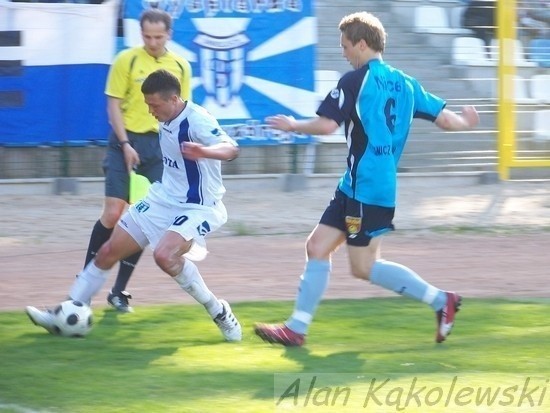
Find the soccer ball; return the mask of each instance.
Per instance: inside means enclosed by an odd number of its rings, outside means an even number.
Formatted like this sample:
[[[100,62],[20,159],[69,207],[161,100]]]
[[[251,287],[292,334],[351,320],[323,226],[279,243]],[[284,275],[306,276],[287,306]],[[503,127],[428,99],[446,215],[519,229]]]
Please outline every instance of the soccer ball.
[[[80,301],[74,300],[68,300],[59,304],[54,310],[54,323],[56,331],[62,336],[71,337],[83,337],[91,331],[93,322],[93,316],[91,308],[86,304]]]

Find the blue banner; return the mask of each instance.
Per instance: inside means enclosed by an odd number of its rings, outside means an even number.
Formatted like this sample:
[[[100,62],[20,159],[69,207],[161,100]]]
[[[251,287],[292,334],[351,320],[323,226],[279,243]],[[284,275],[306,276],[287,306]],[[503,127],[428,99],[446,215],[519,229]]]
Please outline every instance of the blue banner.
[[[318,97],[314,91],[315,48],[317,41],[317,29],[312,0],[221,0],[217,1],[177,0],[143,1],[133,0],[127,2],[125,8],[125,34],[127,46],[131,46],[141,41],[138,20],[144,8],[153,6],[165,9],[174,18],[174,31],[172,40],[167,47],[184,57],[191,63],[193,74],[193,100],[203,106],[219,120],[222,126],[240,123],[262,123],[266,116],[281,113],[302,117],[314,115],[318,104]],[[262,137],[267,141],[273,136],[256,136],[256,142],[260,143]]]
[[[315,48],[318,39],[312,0],[128,0],[124,2],[124,47],[142,44],[139,17],[145,7],[158,7],[167,10],[174,17],[174,33],[168,47],[188,60],[193,68],[193,100],[208,109],[226,129],[241,135],[234,136],[243,143],[266,144],[302,143],[312,138],[274,133],[262,124],[266,116],[281,113],[302,117],[314,115],[318,102],[314,89]],[[116,34],[119,0],[106,0],[100,4],[2,2],[0,9],[0,134],[0,145],[25,146],[104,143],[109,132],[104,91],[107,74],[116,51]],[[242,136],[243,127],[252,124],[259,135]]]
[[[301,145],[312,144],[317,141],[313,136],[279,131],[269,128],[269,126],[253,120],[250,120],[245,123],[233,124],[228,124],[224,125],[224,130],[237,141],[240,146],[256,146],[290,144]]]
[[[109,129],[106,112],[106,101],[104,90],[107,74],[115,52],[116,22],[118,1],[108,0],[101,4],[31,3],[1,2],[0,11],[0,145],[29,146],[82,142],[106,139]]]

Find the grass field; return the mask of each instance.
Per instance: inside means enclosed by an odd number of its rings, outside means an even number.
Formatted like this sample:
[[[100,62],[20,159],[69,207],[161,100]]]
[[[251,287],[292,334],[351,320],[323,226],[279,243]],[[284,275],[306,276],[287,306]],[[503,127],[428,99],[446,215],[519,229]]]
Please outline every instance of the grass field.
[[[70,339],[52,336],[31,324],[23,312],[0,312],[0,412],[179,412],[277,412],[281,411],[388,412],[396,411],[415,412],[521,412],[550,412],[550,359],[548,349],[550,343],[549,300],[486,300],[465,298],[452,335],[444,344],[434,343],[435,318],[429,308],[407,299],[397,298],[324,301],[320,308],[304,348],[285,348],[264,343],[251,333],[253,322],[283,321],[293,308],[291,302],[244,303],[231,305],[243,325],[245,337],[241,343],[223,343],[219,332],[201,307],[180,305],[137,307],[135,314],[121,315],[107,309],[95,309],[95,328],[86,339]]]

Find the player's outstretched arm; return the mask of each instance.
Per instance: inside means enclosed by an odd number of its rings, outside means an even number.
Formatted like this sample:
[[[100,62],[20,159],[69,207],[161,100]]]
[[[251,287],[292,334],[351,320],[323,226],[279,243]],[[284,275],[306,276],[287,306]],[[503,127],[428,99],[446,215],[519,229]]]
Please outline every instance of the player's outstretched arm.
[[[181,146],[181,151],[184,158],[191,160],[197,160],[201,158],[217,159],[218,160],[227,161],[235,159],[239,153],[239,148],[231,143],[225,142],[218,143],[210,146],[205,146],[201,144],[193,142],[184,142]]]
[[[447,109],[443,109],[436,119],[435,124],[441,129],[449,131],[461,131],[473,129],[479,124],[479,116],[474,106],[463,106],[460,114]]]
[[[338,123],[331,119],[322,116],[303,120],[296,120],[293,116],[278,115],[266,117],[266,123],[272,128],[283,131],[290,132],[294,132],[312,135],[328,135],[334,133],[339,127]]]

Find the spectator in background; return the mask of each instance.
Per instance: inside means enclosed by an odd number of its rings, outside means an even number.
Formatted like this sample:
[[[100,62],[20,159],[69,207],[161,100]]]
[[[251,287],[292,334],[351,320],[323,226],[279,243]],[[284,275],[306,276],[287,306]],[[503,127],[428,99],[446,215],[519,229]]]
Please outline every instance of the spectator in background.
[[[473,31],[475,36],[483,40],[486,46],[490,46],[491,41],[495,36],[496,22],[495,15],[496,4],[495,0],[470,0],[467,6],[462,17],[462,26]]]
[[[517,3],[517,12],[519,25],[518,36],[525,44],[528,44],[531,39],[539,38],[540,39],[550,39],[550,1],[544,0],[524,0]]]

